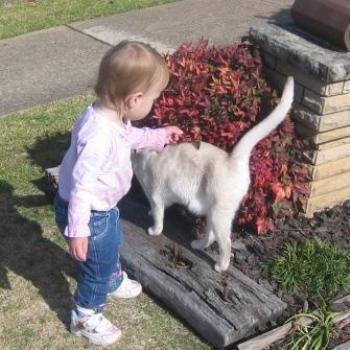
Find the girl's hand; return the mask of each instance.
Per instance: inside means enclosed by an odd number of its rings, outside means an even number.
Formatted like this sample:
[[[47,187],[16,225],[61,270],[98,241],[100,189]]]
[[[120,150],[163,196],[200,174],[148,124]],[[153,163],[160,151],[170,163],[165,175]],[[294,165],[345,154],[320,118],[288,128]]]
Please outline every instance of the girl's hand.
[[[166,144],[175,144],[180,138],[183,134],[183,131],[177,127],[175,126],[167,126],[166,128],[165,126],[166,136]]]
[[[76,238],[71,238],[69,241],[69,250],[72,257],[77,260],[82,262],[86,261],[87,254],[88,248],[88,237],[78,237]]]

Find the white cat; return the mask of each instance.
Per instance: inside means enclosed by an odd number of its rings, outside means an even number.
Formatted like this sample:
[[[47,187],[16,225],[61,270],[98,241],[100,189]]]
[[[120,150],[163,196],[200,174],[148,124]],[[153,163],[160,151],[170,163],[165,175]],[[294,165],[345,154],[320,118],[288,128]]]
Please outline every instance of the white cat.
[[[218,261],[215,265],[215,270],[219,272],[224,271],[229,267],[231,251],[231,224],[243,198],[247,192],[250,184],[249,159],[254,146],[280,124],[285,118],[293,102],[294,82],[293,77],[288,77],[279,105],[274,109],[270,115],[246,133],[240,140],[230,154],[208,143],[201,142],[198,150],[192,143],[183,143],[176,145],[170,145],[160,152],[145,150],[132,154],[132,162],[134,171],[151,205],[151,211],[155,224],[147,230],[150,235],[158,235],[162,233],[164,213],[165,208],[177,203],[187,207],[189,211],[197,215],[206,216],[207,227],[205,237],[191,242],[191,246],[195,249],[202,249],[207,247],[217,240],[220,252]]]

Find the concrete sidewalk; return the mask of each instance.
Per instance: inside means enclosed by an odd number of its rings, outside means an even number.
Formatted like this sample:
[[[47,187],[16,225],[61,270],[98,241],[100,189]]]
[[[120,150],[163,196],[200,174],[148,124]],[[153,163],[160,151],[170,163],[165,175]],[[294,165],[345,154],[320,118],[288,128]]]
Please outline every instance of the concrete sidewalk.
[[[202,37],[217,45],[232,43],[239,40],[241,36],[246,34],[250,26],[262,21],[280,19],[288,15],[288,10],[294,1],[290,0],[183,0],[168,4],[61,26],[0,41],[0,116],[70,96],[91,89],[95,81],[97,68],[101,58],[109,47],[124,39],[134,39],[148,42],[162,52],[174,50],[181,42],[196,41]]]

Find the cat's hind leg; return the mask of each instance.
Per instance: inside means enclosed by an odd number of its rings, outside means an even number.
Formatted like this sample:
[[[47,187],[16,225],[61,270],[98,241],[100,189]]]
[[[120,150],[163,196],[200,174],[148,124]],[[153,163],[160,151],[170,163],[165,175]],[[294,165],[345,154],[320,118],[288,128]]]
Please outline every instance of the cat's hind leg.
[[[148,228],[148,233],[151,235],[159,235],[162,233],[163,229],[164,211],[165,209],[164,204],[162,199],[158,197],[152,197],[150,200],[151,209],[151,213],[154,221],[154,225]]]
[[[215,240],[214,232],[210,223],[209,220],[207,220],[207,224],[205,236],[202,238],[191,242],[191,247],[194,249],[204,249],[210,246]]]
[[[218,212],[213,215],[211,219],[212,221],[214,235],[219,247],[219,257],[217,262],[214,267],[217,272],[225,271],[229,267],[231,254],[231,229],[232,217],[231,213],[224,212]]]

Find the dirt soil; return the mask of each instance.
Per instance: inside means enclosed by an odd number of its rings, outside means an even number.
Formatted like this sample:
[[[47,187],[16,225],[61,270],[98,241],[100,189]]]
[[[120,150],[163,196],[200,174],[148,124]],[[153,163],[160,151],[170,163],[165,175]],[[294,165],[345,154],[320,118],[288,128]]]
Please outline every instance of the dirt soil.
[[[301,242],[308,239],[320,240],[330,242],[350,254],[350,199],[342,205],[316,213],[313,218],[308,219],[300,215],[298,218],[288,219],[284,223],[279,223],[277,231],[272,234],[259,237],[253,235],[246,232],[234,232],[233,246],[235,253],[233,261],[234,266],[259,283],[279,296],[289,305],[283,318],[286,319],[304,306],[306,297],[299,293],[294,293],[282,292],[276,282],[272,281],[267,271],[264,267],[268,259],[279,253],[286,243],[291,242]],[[331,350],[336,344],[341,343],[350,338],[349,336],[342,336],[341,339],[333,339],[329,347]],[[280,344],[272,349],[282,349],[282,345]]]

